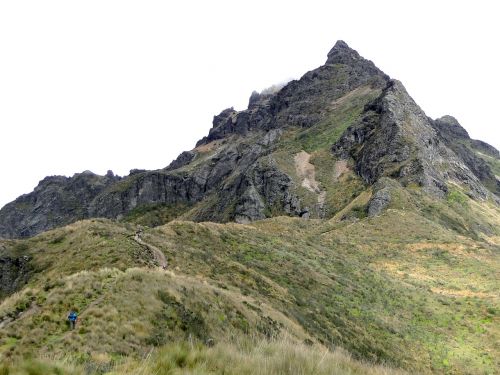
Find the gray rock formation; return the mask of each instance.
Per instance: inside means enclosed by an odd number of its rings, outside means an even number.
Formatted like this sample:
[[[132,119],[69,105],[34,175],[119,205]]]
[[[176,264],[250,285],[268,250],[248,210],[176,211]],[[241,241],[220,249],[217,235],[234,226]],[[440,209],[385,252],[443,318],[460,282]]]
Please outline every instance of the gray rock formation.
[[[4,296],[8,296],[18,290],[27,283],[30,277],[30,272],[32,269],[30,262],[30,257],[26,256],[12,257],[7,255],[2,251],[0,249],[0,301]]]
[[[487,162],[479,155],[483,154],[495,158],[499,159],[499,152],[493,146],[481,141],[471,139],[468,133],[453,116],[444,116],[432,122],[432,124],[439,134],[439,137],[444,144],[456,153],[467,166],[482,183],[494,193],[500,194],[500,182],[495,176]]]
[[[173,161],[171,163],[165,170],[174,170],[182,167],[188,164],[194,160],[197,154],[195,152],[189,151],[184,151]]]
[[[391,177],[403,185],[418,184],[435,197],[444,197],[449,181],[466,186],[474,198],[483,199],[490,194],[484,185],[494,192],[499,192],[490,166],[477,155],[481,151],[498,160],[498,151],[483,142],[470,140],[466,131],[450,118],[430,120],[408,94],[401,83],[391,80],[370,61],[365,59],[340,40],[331,50],[324,65],[305,74],[302,78],[290,82],[276,92],[252,93],[247,109],[239,112],[230,107],[215,116],[209,134],[198,142],[194,150],[184,152],[166,168],[154,171],[132,170],[129,176],[120,178],[111,173],[101,176],[86,172],[70,177],[46,177],[31,193],[20,197],[0,210],[0,238],[28,237],[49,229],[89,217],[120,218],[138,207],[158,204],[190,207],[188,219],[201,220],[246,222],[282,214],[306,217],[310,215],[297,193],[292,172],[281,169],[271,155],[282,146],[281,140],[286,132],[307,130],[329,119],[337,101],[362,86],[383,94],[366,107],[356,123],[349,127],[332,148],[334,155],[354,161],[356,171],[367,184],[375,184],[384,177]],[[371,216],[380,213],[390,200],[390,195],[384,188],[376,189],[368,210]],[[453,140],[468,140],[470,146],[464,148]]]
[[[368,204],[368,216],[372,217],[380,214],[390,203],[392,199],[392,192],[395,186],[396,182],[391,179],[386,177],[382,177],[377,181],[373,187],[374,193]]]
[[[355,160],[357,173],[368,183],[372,184],[384,176],[398,178],[404,186],[413,183],[423,187],[428,192],[441,198],[448,191],[447,183],[451,181],[468,186],[471,196],[480,199],[486,198],[488,194],[487,190],[463,160],[445,144],[434,127],[433,123],[413,100],[399,81],[390,80],[380,97],[367,107],[360,121],[355,125],[350,127],[337,143],[333,147],[333,152],[343,158],[351,157]]]
[[[23,237],[29,237],[48,229],[67,224],[90,216],[90,207],[92,200],[108,187],[118,182],[120,178],[113,175],[99,176],[89,171],[85,171],[72,177],[54,176],[44,178],[32,192],[21,196],[14,201],[8,204],[0,210],[0,237],[8,238]]]

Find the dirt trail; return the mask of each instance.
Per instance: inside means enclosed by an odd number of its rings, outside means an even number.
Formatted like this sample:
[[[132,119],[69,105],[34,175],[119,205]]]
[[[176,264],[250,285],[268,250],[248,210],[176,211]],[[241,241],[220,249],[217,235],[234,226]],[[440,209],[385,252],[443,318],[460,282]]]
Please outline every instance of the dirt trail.
[[[154,246],[144,241],[141,237],[141,232],[137,232],[134,237],[134,241],[135,241],[139,244],[145,247],[152,252],[155,259],[164,270],[167,267],[168,263],[164,254],[161,250]]]
[[[325,204],[326,192],[321,190],[318,182],[315,177],[315,166],[310,163],[310,159],[311,155],[304,151],[302,151],[296,154],[294,158],[296,170],[298,176],[303,179],[301,185],[308,190],[314,193],[318,194],[318,203],[321,207]]]

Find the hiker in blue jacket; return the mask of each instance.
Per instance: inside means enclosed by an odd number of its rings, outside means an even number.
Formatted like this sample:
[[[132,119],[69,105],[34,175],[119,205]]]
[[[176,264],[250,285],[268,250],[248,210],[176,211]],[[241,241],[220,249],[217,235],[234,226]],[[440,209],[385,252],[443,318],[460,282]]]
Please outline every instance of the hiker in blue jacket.
[[[72,330],[75,328],[77,320],[78,320],[78,315],[76,311],[72,310],[69,314],[68,316],[68,320],[70,325],[70,329]]]

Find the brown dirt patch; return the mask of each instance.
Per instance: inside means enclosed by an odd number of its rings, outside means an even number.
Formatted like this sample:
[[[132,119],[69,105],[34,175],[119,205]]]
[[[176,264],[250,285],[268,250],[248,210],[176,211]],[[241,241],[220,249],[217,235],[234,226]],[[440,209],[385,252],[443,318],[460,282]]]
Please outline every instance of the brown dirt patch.
[[[218,147],[220,146],[221,142],[220,140],[215,140],[207,144],[201,145],[195,148],[193,151],[198,151],[196,152],[204,153],[212,151]]]
[[[294,158],[297,176],[302,180],[301,186],[314,193],[318,194],[318,204],[323,207],[326,197],[326,192],[321,190],[319,183],[316,179],[315,172],[315,166],[312,164],[310,162],[311,155],[304,151],[300,151]]]
[[[343,174],[349,171],[349,169],[347,165],[347,160],[340,160],[336,162],[335,163],[334,169],[335,167],[334,175],[335,179],[337,179]]]

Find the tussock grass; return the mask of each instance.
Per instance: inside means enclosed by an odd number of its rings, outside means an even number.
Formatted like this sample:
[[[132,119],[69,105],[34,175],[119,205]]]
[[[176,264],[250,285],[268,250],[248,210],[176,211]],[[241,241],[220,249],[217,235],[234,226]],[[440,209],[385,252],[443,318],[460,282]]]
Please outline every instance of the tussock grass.
[[[94,365],[80,364],[70,360],[30,360],[23,363],[7,365],[0,365],[0,375],[95,375],[99,374],[116,375],[134,374],[139,375],[202,375],[206,374],[243,375],[347,375],[365,374],[382,375],[395,375],[405,373],[385,366],[371,364],[353,359],[349,354],[340,349],[332,351],[320,346],[309,346],[283,338],[276,340],[255,340],[241,338],[230,343],[220,343],[210,347],[186,341],[169,344],[148,352],[143,359],[121,359],[110,365],[107,358],[97,358]]]
[[[65,364],[58,361],[29,360],[21,364],[12,365],[4,364],[0,364],[0,375],[87,375],[83,368],[79,368],[76,366]]]
[[[169,261],[167,273],[155,267],[150,254],[131,240],[136,226],[103,220],[79,222],[26,241],[6,242],[7,250],[29,255],[36,267],[28,285],[21,291],[3,300],[0,305],[0,354],[2,361],[15,362],[31,357],[71,358],[85,368],[119,371],[124,365],[151,370],[166,350],[184,352],[188,342],[189,357],[197,358],[192,367],[172,367],[172,373],[216,373],[220,369],[232,373],[217,362],[218,355],[244,374],[247,369],[237,367],[238,360],[257,370],[253,356],[265,362],[262,352],[240,351],[238,341],[253,336],[256,343],[271,340],[270,344],[256,344],[275,354],[269,357],[269,373],[283,373],[271,365],[284,355],[274,339],[286,332],[298,343],[314,343],[305,353],[318,361],[314,347],[328,348],[333,356],[339,346],[348,350],[356,364],[363,360],[422,373],[493,373],[498,366],[499,311],[498,274],[499,261],[498,208],[488,202],[426,202],[416,188],[397,195],[388,210],[375,218],[361,218],[344,213],[347,219],[313,220],[279,217],[245,225],[176,221],[144,232],[142,239],[162,250]],[[76,331],[68,331],[66,316],[70,308],[77,308],[82,319]],[[222,355],[236,347],[233,360]],[[296,366],[307,374],[309,364]],[[211,339],[217,344],[212,348],[204,347]],[[473,216],[479,226],[474,227],[469,223]],[[153,349],[150,360],[141,361]],[[462,227],[455,225],[460,218]]]
[[[324,348],[308,346],[284,339],[272,341],[254,341],[247,339],[231,343],[221,343],[212,348],[184,343],[169,345],[153,353],[142,363],[130,363],[116,370],[112,375],[119,375],[123,373],[135,373],[139,375],[154,374],[162,375],[171,374],[188,374],[193,375],[206,374],[247,375],[257,375],[274,374],[287,375],[368,374],[401,374],[403,373],[386,367],[369,364],[354,360],[346,353],[341,350],[330,351]]]

